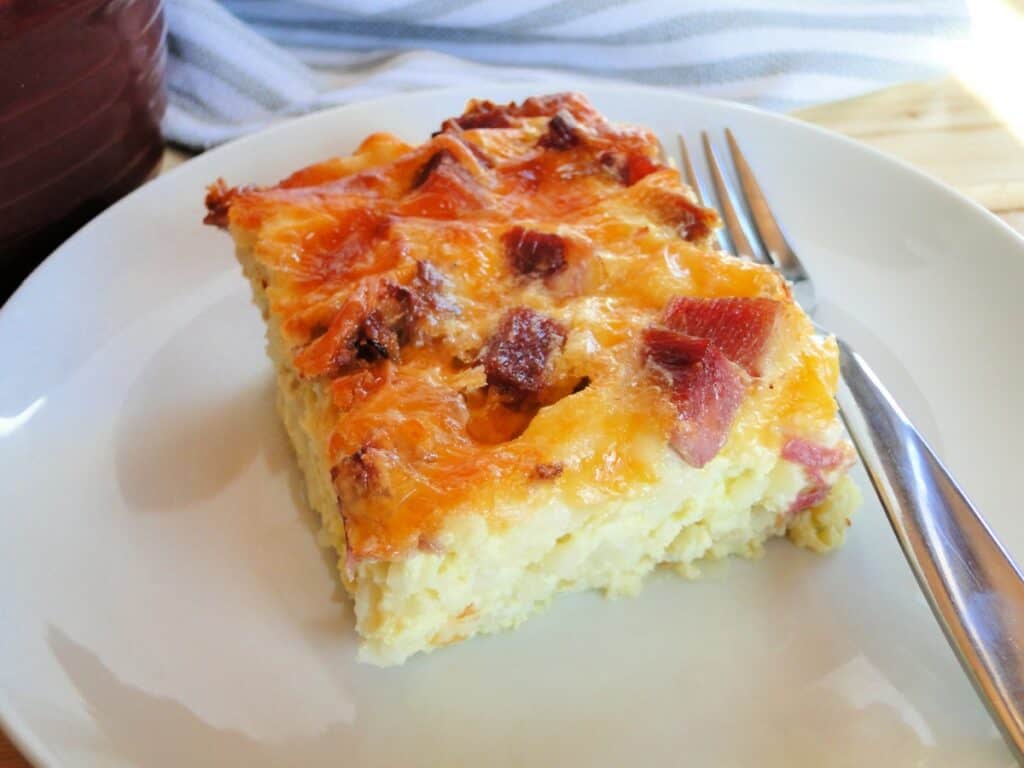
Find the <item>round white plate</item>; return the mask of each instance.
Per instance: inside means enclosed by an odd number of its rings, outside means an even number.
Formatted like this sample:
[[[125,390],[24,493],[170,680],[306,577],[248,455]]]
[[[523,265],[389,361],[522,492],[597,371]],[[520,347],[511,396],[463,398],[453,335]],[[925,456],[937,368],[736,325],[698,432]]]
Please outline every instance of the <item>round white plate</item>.
[[[657,575],[637,599],[608,601],[591,593],[566,597],[515,632],[478,639],[384,670],[356,663],[352,614],[333,574],[333,557],[318,548],[298,473],[273,408],[272,372],[263,352],[262,325],[224,234],[202,225],[204,185],[221,175],[233,183],[272,183],[303,164],[350,151],[369,132],[386,129],[419,141],[474,94],[502,100],[528,95],[523,88],[495,87],[489,94],[437,91],[359,104],[304,118],[203,155],[147,185],[96,219],[49,258],[0,312],[0,707],[4,725],[31,758],[44,765],[273,766],[525,765],[1007,766],[1011,760],[939,631],[861,474],[866,499],[843,550],[821,558],[780,541],[759,563],[731,562],[697,583]],[[590,96],[611,118],[652,125],[671,147],[674,131],[733,128],[820,287],[822,321],[844,335],[869,359],[961,480],[1013,554],[1024,557],[1019,497],[1024,371],[1019,335],[1023,327],[1024,243],[992,216],[928,178],[851,142],[787,119],[736,106],[650,90],[594,88]]]

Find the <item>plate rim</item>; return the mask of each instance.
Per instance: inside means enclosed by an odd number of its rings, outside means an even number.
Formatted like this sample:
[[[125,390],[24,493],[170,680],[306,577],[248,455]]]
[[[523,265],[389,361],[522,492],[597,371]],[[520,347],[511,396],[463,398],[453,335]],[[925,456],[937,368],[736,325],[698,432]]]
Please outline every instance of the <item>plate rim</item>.
[[[465,99],[470,92],[484,93],[488,90],[545,93],[572,90],[587,94],[606,94],[613,98],[638,93],[696,105],[710,105],[715,109],[749,114],[829,139],[883,163],[896,167],[969,210],[996,228],[1024,254],[1024,236],[994,213],[948,183],[900,158],[838,132],[785,113],[777,113],[726,99],[714,98],[664,87],[612,82],[584,83],[555,79],[542,81],[494,81],[484,84],[427,88],[358,100],[278,121],[255,132],[229,141],[190,157],[175,167],[150,179],[97,215],[46,256],[30,273],[0,307],[0,336],[22,306],[33,300],[36,288],[49,272],[60,268],[86,235],[121,214],[123,207],[136,197],[169,184],[194,163],[208,161],[216,165],[221,154],[289,132],[317,122],[329,124],[353,109],[385,109],[393,104],[417,98]],[[56,759],[43,739],[24,719],[5,690],[0,687],[0,729],[31,765],[57,768],[66,764]]]

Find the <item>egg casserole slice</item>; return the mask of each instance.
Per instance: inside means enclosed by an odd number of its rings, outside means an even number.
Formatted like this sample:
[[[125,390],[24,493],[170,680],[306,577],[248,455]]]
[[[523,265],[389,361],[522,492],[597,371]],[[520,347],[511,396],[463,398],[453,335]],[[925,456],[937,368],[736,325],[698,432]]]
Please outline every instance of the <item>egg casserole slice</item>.
[[[476,100],[417,147],[386,133],[372,134],[351,155],[314,164],[267,188],[210,186],[206,222],[227,229],[267,325],[268,351],[276,367],[279,410],[305,475],[309,501],[322,519],[322,540],[337,551],[342,581],[354,600],[363,659],[385,665],[482,633],[515,627],[561,592],[595,588],[613,595],[632,594],[659,564],[696,577],[702,562],[734,554],[756,556],[769,536],[783,536],[820,552],[841,544],[858,493],[845,474],[854,457],[836,418],[837,352],[833,339],[819,337],[777,273],[713,249],[717,215],[697,203],[648,130],[609,123],[579,94],[556,94],[505,105]]]

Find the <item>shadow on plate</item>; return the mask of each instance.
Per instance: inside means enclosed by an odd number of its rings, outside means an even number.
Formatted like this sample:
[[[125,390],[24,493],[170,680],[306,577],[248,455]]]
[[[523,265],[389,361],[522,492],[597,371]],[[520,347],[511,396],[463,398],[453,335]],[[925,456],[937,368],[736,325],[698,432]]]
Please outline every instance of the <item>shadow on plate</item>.
[[[304,480],[275,407],[276,385],[272,368],[262,355],[259,325],[245,321],[256,312],[241,292],[235,292],[210,305],[155,349],[127,391],[116,431],[115,450],[117,481],[127,510],[138,513],[185,516],[184,525],[199,526],[189,515],[203,515],[210,535],[222,537],[224,557],[233,557],[264,584],[266,593],[279,596],[282,610],[295,615],[296,593],[305,586],[296,582],[288,548],[279,547],[273,532],[297,517],[308,530],[311,543],[320,529],[319,519],[306,502]],[[337,558],[331,549],[318,548],[330,577],[340,620],[328,622],[319,632],[351,631],[351,612],[336,568]],[[288,495],[281,494],[282,482],[287,484]]]
[[[240,295],[232,294],[209,306],[154,351],[125,396],[116,433],[116,466],[121,493],[130,507],[146,512],[183,510],[222,492],[255,458],[261,450],[270,448],[272,469],[279,472],[290,459],[277,438],[281,430],[274,407],[274,378],[260,352],[259,337],[250,339],[250,326],[243,323],[243,312],[253,312]]]
[[[233,396],[219,401],[197,403],[186,411],[180,409],[175,411],[148,408],[133,390],[126,405],[118,436],[117,467],[122,495],[131,507],[146,512],[181,510],[196,502],[211,498],[224,488],[248,466],[261,450],[262,436],[267,433],[270,419],[275,419],[273,381],[268,376],[266,381],[250,383]]]
[[[72,683],[87,704],[89,712],[107,743],[103,744],[71,721],[59,725],[66,732],[62,749],[87,750],[93,752],[92,758],[118,758],[132,765],[161,767],[244,765],[253,768],[294,765],[309,766],[339,765],[339,755],[332,750],[345,741],[343,733],[350,727],[343,723],[330,726],[307,738],[275,744],[258,741],[235,729],[216,727],[200,718],[186,706],[173,699],[152,695],[119,679],[93,652],[76,642],[59,629],[50,626],[47,639],[51,650]]]
[[[616,765],[631,755],[644,755],[648,765],[680,765],[690,753],[698,764],[784,766],[859,766],[879,754],[892,754],[896,764],[951,768],[974,764],[999,765],[1001,743],[953,744],[915,720],[907,721],[896,691],[877,687],[876,671],[860,656],[854,657],[810,689],[796,692],[779,708],[741,707],[757,718],[729,717],[729,723],[708,721],[706,712],[668,712],[653,726],[631,722],[629,712],[652,711],[646,698],[664,695],[638,689],[630,697],[609,697],[596,708],[563,709],[552,717],[551,702],[544,704],[545,684],[537,688],[537,709],[510,711],[502,704],[502,686],[529,685],[538,676],[524,669],[521,680],[511,683],[507,671],[493,689],[487,675],[450,677],[454,655],[432,671],[422,662],[389,672],[366,670],[358,675],[357,709],[350,723],[339,719],[306,734],[274,742],[260,740],[236,728],[220,728],[204,720],[182,702],[149,693],[121,679],[94,653],[52,625],[46,637],[52,653],[84,701],[97,729],[44,711],[47,732],[61,754],[79,755],[86,764],[116,760],[126,764],[159,767],[242,765],[252,768],[287,766],[486,764],[493,765]],[[857,691],[884,690],[892,695],[858,696]],[[453,686],[427,687],[440,682],[439,673],[453,681]],[[468,695],[460,707],[444,703]],[[482,672],[471,653],[467,664]],[[758,696],[756,686],[748,692],[754,704]]]

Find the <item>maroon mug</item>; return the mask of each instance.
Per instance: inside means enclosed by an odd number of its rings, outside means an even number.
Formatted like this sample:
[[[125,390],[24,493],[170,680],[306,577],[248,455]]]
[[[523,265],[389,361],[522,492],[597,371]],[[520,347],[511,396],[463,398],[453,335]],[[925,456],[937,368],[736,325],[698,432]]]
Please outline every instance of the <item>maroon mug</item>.
[[[95,214],[143,182],[158,167],[163,147],[159,124],[165,109],[166,34],[161,0],[0,0],[0,288],[13,289],[53,248]]]

